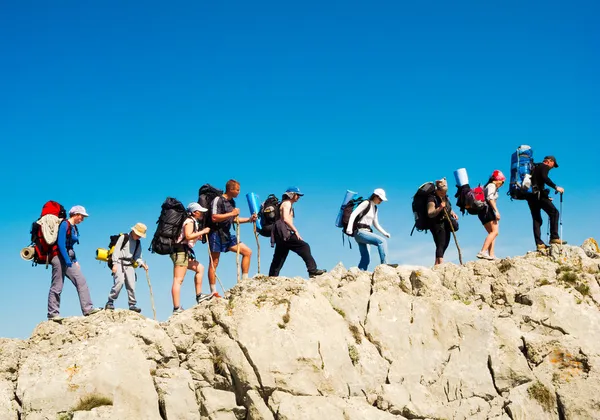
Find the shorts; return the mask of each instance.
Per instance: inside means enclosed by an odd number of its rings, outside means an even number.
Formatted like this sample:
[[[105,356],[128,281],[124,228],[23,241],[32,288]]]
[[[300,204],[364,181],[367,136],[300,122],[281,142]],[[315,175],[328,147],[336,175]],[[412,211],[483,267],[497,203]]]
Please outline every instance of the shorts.
[[[225,233],[218,231],[209,233],[209,247],[211,252],[228,252],[230,248],[237,245],[237,239],[235,236]]]
[[[496,220],[496,216],[494,211],[492,207],[489,205],[487,205],[485,210],[478,214],[478,217],[482,224],[483,225],[485,225],[490,222]]]
[[[178,266],[187,267],[188,265],[189,260],[189,256],[187,251],[181,251],[177,252],[170,253],[170,257],[174,264],[174,266]]]

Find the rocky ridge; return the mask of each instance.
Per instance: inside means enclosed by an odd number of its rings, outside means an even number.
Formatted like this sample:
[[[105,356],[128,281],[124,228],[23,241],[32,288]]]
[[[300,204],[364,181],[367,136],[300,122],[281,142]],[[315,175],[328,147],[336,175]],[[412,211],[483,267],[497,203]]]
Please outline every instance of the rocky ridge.
[[[462,266],[447,264],[433,268],[412,266],[379,266],[371,273],[341,266],[315,279],[255,277],[229,290],[227,298],[204,303],[159,323],[127,310],[103,311],[94,315],[40,323],[28,340],[0,339],[0,419],[15,420],[161,419],[262,420],[315,419],[342,420],[383,419],[596,419],[600,417],[600,257],[597,243],[591,238],[581,246],[552,246],[546,256],[538,253],[497,261],[474,261]]]

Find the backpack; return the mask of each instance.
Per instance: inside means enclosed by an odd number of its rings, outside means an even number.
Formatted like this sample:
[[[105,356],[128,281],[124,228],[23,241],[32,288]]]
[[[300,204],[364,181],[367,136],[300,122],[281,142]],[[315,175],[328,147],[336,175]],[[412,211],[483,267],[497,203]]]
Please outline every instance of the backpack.
[[[511,196],[511,200],[522,200],[527,198],[532,192],[532,186],[531,177],[534,169],[533,156],[533,150],[530,146],[524,145],[520,145],[517,149],[511,156],[510,182],[507,194]]]
[[[113,264],[112,259],[112,255],[114,252],[114,247],[116,246],[117,242],[122,235],[126,236],[125,237],[120,248],[121,252],[125,247],[129,240],[129,234],[123,233],[112,235],[110,237],[109,245],[108,243],[107,265],[110,270],[112,270]],[[135,255],[140,245],[140,240],[136,240],[136,246],[134,250],[133,255]],[[134,267],[136,267],[138,263],[133,263]]]
[[[212,208],[211,204],[216,197],[220,196],[224,193],[223,190],[218,189],[214,187],[209,184],[203,184],[199,189],[198,203],[205,208],[209,210],[204,214],[200,228],[210,227],[211,231],[216,228],[216,224],[212,220]],[[206,240],[203,236],[203,243]]]
[[[431,220],[428,215],[427,210],[428,200],[430,196],[434,194],[435,188],[435,184],[432,182],[426,182],[419,187],[417,191],[413,196],[412,207],[415,222],[410,235],[411,237],[415,229],[420,232],[427,232],[430,228],[431,224]]]
[[[187,211],[183,204],[178,200],[174,198],[168,197],[162,205],[160,215],[157,221],[157,228],[148,251],[161,255],[167,255],[172,252],[176,241],[180,235],[183,223],[187,217]]]
[[[347,235],[347,230],[350,219],[353,211],[363,202],[368,200],[362,197],[358,197],[352,199],[342,206],[342,215],[340,223],[341,223],[342,232]],[[371,207],[371,203],[370,202],[366,209],[359,214],[357,216],[354,220],[352,228],[352,235],[348,236],[355,236],[357,229],[357,225],[359,220],[363,217],[369,212]],[[375,207],[375,211],[377,211],[377,207]]]
[[[276,221],[280,219],[280,207],[281,203],[278,199],[274,194],[270,194],[265,201],[261,204],[260,209],[257,215],[260,221],[260,229],[257,229],[257,232],[261,235],[267,237],[271,237],[271,234]]]
[[[468,213],[472,215],[477,215],[486,209],[487,205],[485,198],[484,188],[480,185],[474,188],[471,188],[468,183],[460,187],[457,187],[457,193],[454,195],[457,199],[456,205],[460,208],[462,214]]]
[[[66,217],[66,212],[64,207],[56,201],[48,201],[43,206],[41,214],[37,220],[33,222],[30,230],[31,240],[31,245],[34,249],[32,265],[45,264],[46,268],[52,259],[58,252],[58,247],[56,243],[60,224]],[[67,233],[70,234],[70,224]]]

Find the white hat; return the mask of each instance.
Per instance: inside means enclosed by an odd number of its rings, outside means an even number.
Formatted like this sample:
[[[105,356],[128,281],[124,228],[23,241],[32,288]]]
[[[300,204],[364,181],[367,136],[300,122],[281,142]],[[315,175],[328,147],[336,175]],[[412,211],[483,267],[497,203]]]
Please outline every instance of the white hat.
[[[384,190],[380,188],[378,188],[374,190],[373,194],[377,195],[382,201],[387,201],[386,195]]]
[[[193,202],[189,204],[187,208],[187,211],[191,213],[196,212],[194,211],[206,212],[209,210],[205,208],[198,203],[197,202]]]
[[[136,223],[131,229],[135,234],[143,238],[147,237],[146,236],[147,227],[145,224],[141,223]]]
[[[86,217],[89,216],[86,211],[84,207],[80,205],[75,205],[77,206],[73,206],[69,211],[69,214],[70,216],[78,214],[80,214]]]

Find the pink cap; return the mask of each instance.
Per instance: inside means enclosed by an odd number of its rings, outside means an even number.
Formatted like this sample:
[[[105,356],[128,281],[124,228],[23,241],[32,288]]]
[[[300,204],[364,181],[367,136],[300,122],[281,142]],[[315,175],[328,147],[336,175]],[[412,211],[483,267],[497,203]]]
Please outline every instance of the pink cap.
[[[500,181],[505,181],[506,178],[503,173],[499,170],[494,170],[491,177],[493,180]]]

